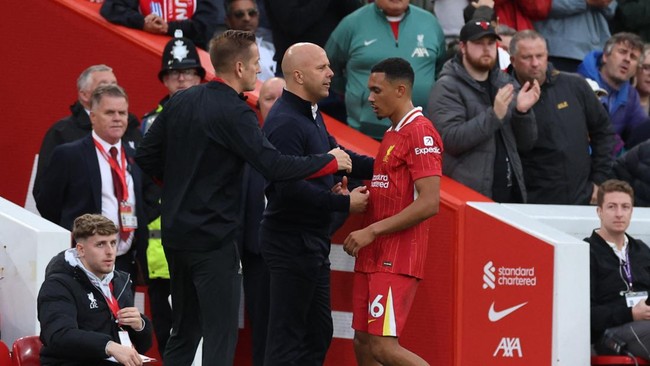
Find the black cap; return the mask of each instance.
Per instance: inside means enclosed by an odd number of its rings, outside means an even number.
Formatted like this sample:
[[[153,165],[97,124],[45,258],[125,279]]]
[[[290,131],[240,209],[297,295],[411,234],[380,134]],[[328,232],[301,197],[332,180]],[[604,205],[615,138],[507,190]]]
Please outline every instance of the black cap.
[[[460,42],[474,41],[482,38],[486,36],[492,36],[501,41],[501,39],[492,26],[490,22],[486,21],[478,21],[472,20],[464,25],[460,32]]]
[[[158,74],[158,78],[162,81],[163,77],[168,70],[180,70],[196,68],[202,80],[205,76],[205,70],[201,65],[198,53],[195,45],[190,39],[182,37],[177,37],[171,39],[166,45],[162,57],[162,64],[161,69]]]

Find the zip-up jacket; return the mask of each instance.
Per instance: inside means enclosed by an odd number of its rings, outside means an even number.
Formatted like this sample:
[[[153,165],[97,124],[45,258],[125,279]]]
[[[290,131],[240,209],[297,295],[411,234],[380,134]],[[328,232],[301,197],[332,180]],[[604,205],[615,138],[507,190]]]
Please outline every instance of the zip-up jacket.
[[[593,183],[600,184],[611,177],[612,153],[615,142],[615,134],[611,125],[608,114],[583,78],[576,74],[561,72],[555,69],[549,64],[545,81],[541,86],[541,93],[538,102],[531,108],[534,112],[537,125],[538,137],[532,150],[520,153],[529,203],[548,204],[577,204],[588,205],[593,191]],[[511,64],[510,73],[516,78],[516,74]]]
[[[456,56],[445,64],[438,80],[431,93],[427,110],[428,115],[441,135],[445,149],[443,155],[443,174],[471,188],[488,197],[492,197],[495,159],[497,152],[496,132],[501,135],[515,177],[524,202],[527,198],[522,167],[518,151],[529,151],[533,147],[537,137],[537,127],[532,109],[524,114],[518,112],[515,107],[516,99],[515,95],[506,115],[500,120],[494,112],[492,97],[477,81],[472,78],[463,66],[461,56]],[[490,73],[488,80],[495,91],[510,83],[518,85],[509,75],[499,70],[497,64]]]
[[[631,308],[627,307],[625,296],[621,296],[621,291],[627,291],[626,281],[619,257],[614,252],[604,239],[595,230],[590,237],[584,239],[590,245],[590,292],[591,314],[591,340],[593,344],[598,341],[606,329],[622,325],[633,321]],[[633,238],[626,234],[628,238],[628,251],[633,287],[633,291],[650,291],[650,250],[644,242]]]
[[[103,361],[108,357],[104,351],[109,340],[120,344],[118,333],[119,327],[100,289],[93,285],[84,271],[77,266],[67,263],[64,250],[52,259],[46,269],[45,280],[40,289],[37,300],[38,317],[41,328],[40,338],[43,344],[41,351],[41,365],[77,366],[86,365],[116,365],[112,362]],[[130,275],[124,272],[115,270],[112,282],[113,294],[121,308],[134,306],[134,297],[131,287]],[[150,320],[141,314],[146,326],[139,332],[127,326],[122,327],[127,330],[134,346],[142,354],[148,350],[152,343],[152,326]]]
[[[443,32],[436,17],[424,10],[410,5],[399,24],[398,37],[396,41],[390,24],[382,10],[374,3],[360,8],[343,19],[331,35],[325,47],[333,71],[332,88],[339,93],[345,93],[345,101],[349,125],[369,136],[379,140],[390,125],[388,119],[378,119],[372,109],[368,100],[369,91],[367,85],[371,68],[383,59],[390,57],[400,57],[410,62],[415,74],[415,79],[412,92],[413,105],[418,106],[425,106],[429,93],[436,78],[436,72],[443,61],[446,51]]]

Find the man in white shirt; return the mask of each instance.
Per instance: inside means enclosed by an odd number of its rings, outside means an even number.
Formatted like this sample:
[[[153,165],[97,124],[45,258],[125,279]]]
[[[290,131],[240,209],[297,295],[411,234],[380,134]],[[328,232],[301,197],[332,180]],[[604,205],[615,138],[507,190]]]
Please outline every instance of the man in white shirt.
[[[247,31],[255,33],[260,56],[260,73],[257,75],[259,80],[264,81],[275,76],[276,68],[276,63],[273,59],[275,52],[275,48],[273,42],[258,32],[259,20],[259,12],[257,4],[255,0],[225,0],[224,5],[226,13],[226,24],[229,29]]]
[[[35,198],[37,206],[43,217],[69,230],[72,229],[73,219],[85,213],[100,213],[114,222],[120,229],[117,251],[116,268],[133,275],[137,274],[135,261],[136,255],[140,256],[140,265],[146,265],[144,258],[147,240],[147,224],[142,195],[142,174],[133,161],[134,150],[127,144],[123,144],[121,140],[126,130],[128,111],[128,97],[122,88],[116,85],[111,84],[98,87],[93,93],[90,102],[90,118],[93,129],[91,135],[76,141],[61,145],[54,149],[49,164],[45,167],[40,188]]]
[[[626,233],[631,221],[634,202],[634,191],[628,183],[618,180],[608,180],[600,185],[597,195],[597,213],[600,220],[600,228],[596,229],[589,238],[585,238],[590,247],[591,329],[591,340],[599,354],[610,354],[615,352],[611,346],[617,343],[623,350],[650,361],[650,306],[646,303],[650,286],[650,273],[647,268],[650,261],[650,250],[644,242],[634,238]]]

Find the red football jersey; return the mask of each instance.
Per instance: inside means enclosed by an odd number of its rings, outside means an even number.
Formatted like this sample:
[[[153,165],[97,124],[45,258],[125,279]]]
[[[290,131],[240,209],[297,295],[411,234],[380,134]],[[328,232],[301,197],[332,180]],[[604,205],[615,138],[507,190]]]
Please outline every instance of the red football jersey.
[[[400,212],[414,201],[416,195],[414,182],[420,178],[442,175],[442,154],[443,148],[440,136],[433,126],[432,122],[422,115],[420,106],[410,111],[397,126],[386,131],[374,164],[372,181],[369,188],[370,198],[364,220],[364,227]],[[428,240],[428,226],[424,222],[401,231],[377,237],[374,242],[359,251],[355,266],[355,271],[367,273],[378,272],[388,272],[408,275],[419,278],[423,276]]]

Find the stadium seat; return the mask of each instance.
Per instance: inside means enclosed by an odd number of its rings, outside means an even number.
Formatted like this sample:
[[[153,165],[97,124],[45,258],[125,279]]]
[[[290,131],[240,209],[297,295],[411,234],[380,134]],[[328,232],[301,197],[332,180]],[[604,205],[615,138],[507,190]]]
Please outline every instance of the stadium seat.
[[[5,343],[1,341],[0,342],[0,366],[11,366],[11,357],[9,349]]]
[[[26,336],[18,339],[13,343],[12,354],[13,366],[40,366],[40,350],[42,346],[39,336],[34,335],[32,336]]]
[[[598,365],[607,365],[611,366],[626,365],[650,365],[650,363],[640,358],[636,358],[636,362],[631,358],[627,356],[622,356],[616,355],[612,356],[608,355],[603,355],[599,356],[591,356],[591,366]]]

